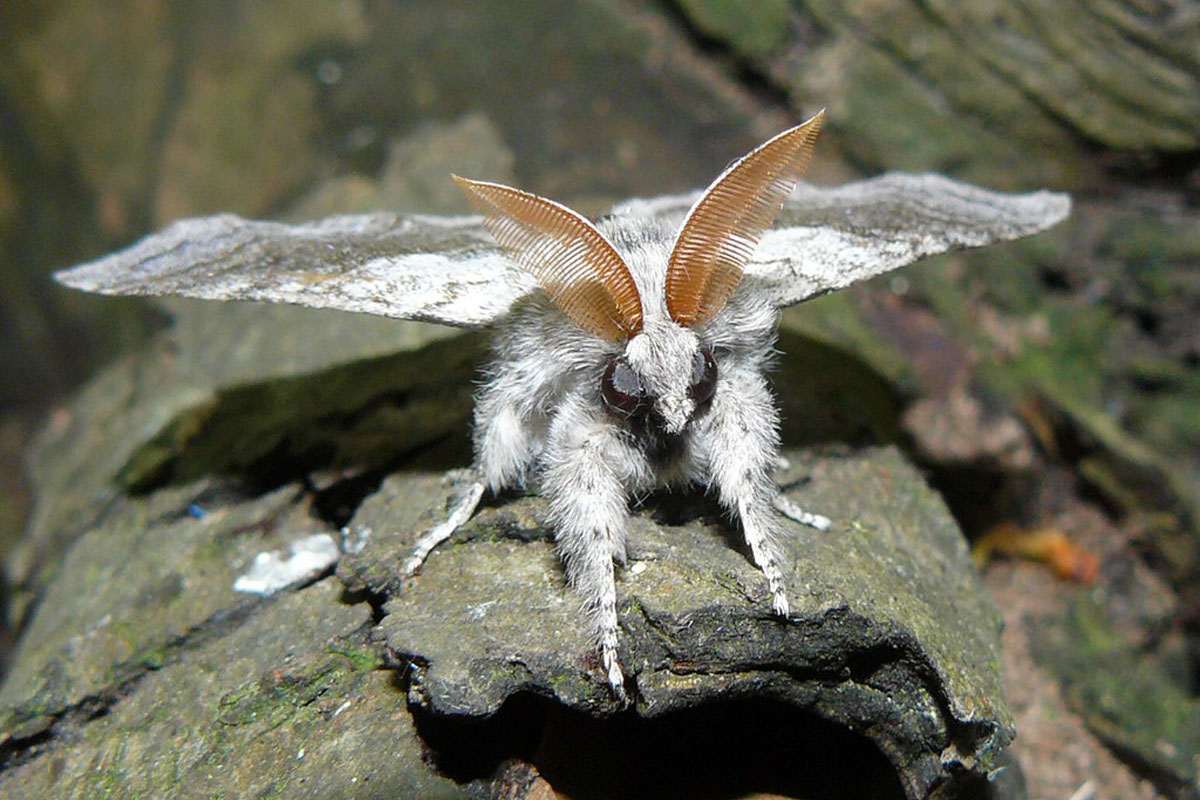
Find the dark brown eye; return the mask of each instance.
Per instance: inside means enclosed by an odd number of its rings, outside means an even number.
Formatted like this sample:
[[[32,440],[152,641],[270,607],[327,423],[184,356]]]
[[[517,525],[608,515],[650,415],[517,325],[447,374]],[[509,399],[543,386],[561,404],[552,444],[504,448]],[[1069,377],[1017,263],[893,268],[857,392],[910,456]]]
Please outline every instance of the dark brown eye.
[[[711,399],[715,391],[717,379],[717,365],[710,349],[705,348],[698,351],[693,359],[692,372],[689,390],[689,394],[696,406],[697,410],[703,410]]]
[[[645,390],[639,377],[629,365],[622,358],[612,358],[609,363],[602,380],[602,396],[609,409],[620,416],[628,418],[635,416],[642,408],[645,400]]]

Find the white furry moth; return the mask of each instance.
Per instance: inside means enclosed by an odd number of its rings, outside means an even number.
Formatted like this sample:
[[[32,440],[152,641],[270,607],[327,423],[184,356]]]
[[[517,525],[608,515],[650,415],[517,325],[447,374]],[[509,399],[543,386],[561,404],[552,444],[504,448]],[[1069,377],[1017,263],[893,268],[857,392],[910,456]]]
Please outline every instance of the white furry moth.
[[[551,524],[569,579],[584,599],[607,679],[617,696],[625,695],[619,656],[614,562],[624,563],[628,499],[668,484],[706,486],[736,517],[782,617],[789,612],[778,542],[787,517],[823,529],[830,521],[789,504],[770,477],[778,455],[778,415],[764,372],[771,353],[780,308],[937,253],[1031,234],[1059,222],[1070,209],[1067,197],[1042,192],[1021,196],[998,195],[936,176],[891,175],[829,191],[797,186],[822,120],[820,114],[768,141],[727,168],[702,194],[625,203],[595,224],[551,200],[498,184],[454,178],[483,212],[483,218],[385,214],[339,217],[301,225],[246,221],[230,215],[182,221],[125,251],[56,275],[66,285],[109,294],[176,294],[205,298],[279,301],[471,327],[495,324],[495,357],[476,403],[472,480],[447,521],[424,534],[403,567],[410,574],[473,513],[484,491],[536,484],[549,501]]]

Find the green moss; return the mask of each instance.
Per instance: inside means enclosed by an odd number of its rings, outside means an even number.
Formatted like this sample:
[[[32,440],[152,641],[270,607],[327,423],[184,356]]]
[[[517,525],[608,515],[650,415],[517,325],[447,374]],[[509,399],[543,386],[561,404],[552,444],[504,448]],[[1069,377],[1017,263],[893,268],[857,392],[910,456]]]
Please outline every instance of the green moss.
[[[779,49],[789,39],[791,10],[789,0],[679,0],[680,8],[696,27],[708,35],[725,41],[738,53],[751,58],[765,57]]]
[[[135,655],[133,661],[148,669],[154,670],[161,669],[166,663],[169,652],[169,648],[165,646],[151,647]]]
[[[378,669],[382,664],[382,660],[374,649],[344,645],[331,645],[328,649],[329,653],[337,654],[349,660],[354,670],[358,672],[364,672]]]
[[[1174,681],[1152,655],[1140,653],[1124,643],[1106,618],[1100,606],[1081,593],[1065,618],[1056,624],[1039,626],[1034,641],[1034,656],[1060,677],[1067,689],[1069,702],[1097,735],[1147,764],[1159,783],[1174,787],[1193,785],[1197,777],[1192,755],[1200,751],[1200,702]]]

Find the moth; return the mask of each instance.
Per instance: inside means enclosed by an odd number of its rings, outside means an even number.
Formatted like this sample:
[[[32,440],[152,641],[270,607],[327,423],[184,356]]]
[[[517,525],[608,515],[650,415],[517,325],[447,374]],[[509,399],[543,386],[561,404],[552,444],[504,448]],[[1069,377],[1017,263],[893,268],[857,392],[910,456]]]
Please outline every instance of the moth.
[[[714,494],[736,520],[768,587],[774,614],[789,615],[782,542],[789,519],[823,531],[831,520],[795,505],[782,495],[771,476],[779,460],[779,415],[768,379],[780,309],[937,252],[1026,235],[1047,228],[1067,215],[1067,198],[1046,192],[1007,197],[936,176],[891,175],[830,191],[797,186],[824,117],[820,113],[732,162],[702,193],[625,203],[595,223],[554,201],[504,185],[454,176],[483,217],[444,217],[386,214],[337,217],[300,225],[248,221],[229,215],[182,221],[122,252],[56,275],[63,284],[107,294],[176,294],[204,298],[279,301],[468,327],[494,326],[494,356],[476,400],[473,435],[475,461],[447,520],[421,535],[401,570],[410,575],[473,514],[485,491],[536,488],[548,499],[550,524],[569,581],[580,594],[606,679],[618,697],[625,697],[625,679],[618,653],[616,567],[626,561],[626,524],[631,500],[665,486],[700,487]]]

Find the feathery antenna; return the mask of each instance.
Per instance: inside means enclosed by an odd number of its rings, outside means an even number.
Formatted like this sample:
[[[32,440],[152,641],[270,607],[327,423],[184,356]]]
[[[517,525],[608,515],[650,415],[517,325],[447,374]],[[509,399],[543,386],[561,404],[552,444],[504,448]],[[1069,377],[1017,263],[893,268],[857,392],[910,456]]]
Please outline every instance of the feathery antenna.
[[[808,164],[824,115],[823,110],[802,124],[779,134],[729,166],[708,188],[688,213],[672,251],[666,277],[667,306],[673,320],[682,325],[691,326],[703,323],[719,311],[741,280],[744,270],[765,230],[772,224]]]
[[[485,225],[499,244],[522,266],[530,271],[555,304],[577,325],[601,338],[615,341],[632,337],[642,329],[642,308],[635,282],[625,262],[604,236],[584,217],[554,201],[501,184],[470,180],[454,175],[454,179],[485,217]]]

